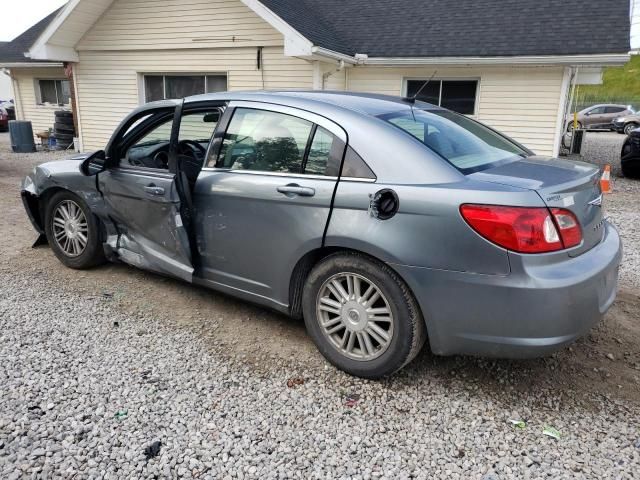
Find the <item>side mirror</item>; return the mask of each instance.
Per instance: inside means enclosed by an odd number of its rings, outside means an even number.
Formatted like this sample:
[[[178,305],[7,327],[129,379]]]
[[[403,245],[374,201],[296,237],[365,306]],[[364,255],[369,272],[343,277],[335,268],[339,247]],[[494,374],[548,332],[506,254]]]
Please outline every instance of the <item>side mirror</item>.
[[[87,157],[83,160],[80,166],[80,171],[86,176],[92,176],[97,174],[105,170],[106,164],[105,152],[103,150],[99,150],[92,153]]]

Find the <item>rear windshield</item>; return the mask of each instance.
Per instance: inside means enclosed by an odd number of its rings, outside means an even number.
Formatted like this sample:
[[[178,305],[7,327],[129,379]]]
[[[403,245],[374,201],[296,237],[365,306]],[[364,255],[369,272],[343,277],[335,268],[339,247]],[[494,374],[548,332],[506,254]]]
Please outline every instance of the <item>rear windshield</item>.
[[[519,158],[528,156],[530,153],[505,137],[478,123],[459,114],[445,110],[428,110],[415,109],[381,115],[379,117],[411,135],[466,174],[496,166]]]

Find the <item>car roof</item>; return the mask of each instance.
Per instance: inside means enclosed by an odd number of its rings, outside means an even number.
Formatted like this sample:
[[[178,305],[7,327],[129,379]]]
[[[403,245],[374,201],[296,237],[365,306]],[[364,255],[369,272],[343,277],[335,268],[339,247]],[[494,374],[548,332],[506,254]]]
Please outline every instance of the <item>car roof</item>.
[[[319,110],[339,108],[346,109],[363,114],[374,116],[397,111],[410,110],[412,103],[400,97],[378,94],[336,91],[292,90],[290,91],[247,91],[212,93],[187,97],[185,103],[208,101],[251,101],[269,103],[308,109],[312,107],[315,112],[323,114]],[[445,110],[440,107],[417,100],[413,104],[414,108],[434,110]]]

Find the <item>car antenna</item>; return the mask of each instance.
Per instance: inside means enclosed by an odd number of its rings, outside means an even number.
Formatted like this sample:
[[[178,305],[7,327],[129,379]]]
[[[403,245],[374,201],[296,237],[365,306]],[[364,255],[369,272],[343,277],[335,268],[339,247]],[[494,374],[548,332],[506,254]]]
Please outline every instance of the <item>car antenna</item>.
[[[419,95],[435,76],[437,74],[437,70],[435,70],[429,79],[425,81],[418,91],[412,96],[410,98],[409,96],[403,97],[403,100],[409,103],[414,104],[418,95]]]
[[[429,79],[425,81],[418,91],[411,97],[405,97],[402,99],[410,104],[410,105],[412,116],[415,124],[415,121],[416,123],[414,108],[413,108],[417,97],[431,81],[437,73],[437,70],[435,70]]]

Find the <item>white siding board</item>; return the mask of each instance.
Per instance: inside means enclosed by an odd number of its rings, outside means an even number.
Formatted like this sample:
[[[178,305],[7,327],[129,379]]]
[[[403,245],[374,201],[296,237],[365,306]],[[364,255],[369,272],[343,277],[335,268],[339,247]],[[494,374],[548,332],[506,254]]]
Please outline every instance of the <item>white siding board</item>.
[[[131,110],[141,103],[139,87],[140,75],[146,73],[227,73],[228,90],[249,90],[262,89],[262,72],[256,67],[256,51],[255,47],[237,48],[217,49],[145,51],[141,50],[116,52],[80,51],[80,60],[76,69],[80,114],[83,124],[83,144],[86,150],[103,148],[116,126]],[[283,47],[265,47],[263,51],[264,89],[312,88],[312,63],[292,57],[284,57]]]
[[[154,1],[149,0],[141,1],[116,0],[75,47],[79,50],[101,50],[172,49],[247,46],[281,46],[284,42],[282,35],[238,0],[218,0],[202,1],[190,0]]]
[[[464,67],[456,68],[446,67],[412,68],[364,67],[347,68],[347,88],[352,91],[361,91],[391,95],[403,95],[404,80],[408,78],[428,78],[436,71],[436,78],[476,78],[480,79],[475,118],[510,136],[540,154],[552,155],[554,148],[554,140],[563,76],[563,69],[559,67],[524,67],[518,68],[496,67]]]
[[[55,117],[54,112],[63,108],[56,105],[37,105],[36,82],[37,79],[65,79],[64,69],[51,67],[45,68],[40,68],[26,68],[14,69],[11,71],[19,90],[16,100],[19,104],[16,109],[16,113],[19,120],[24,120],[31,121],[34,134],[54,127]]]

